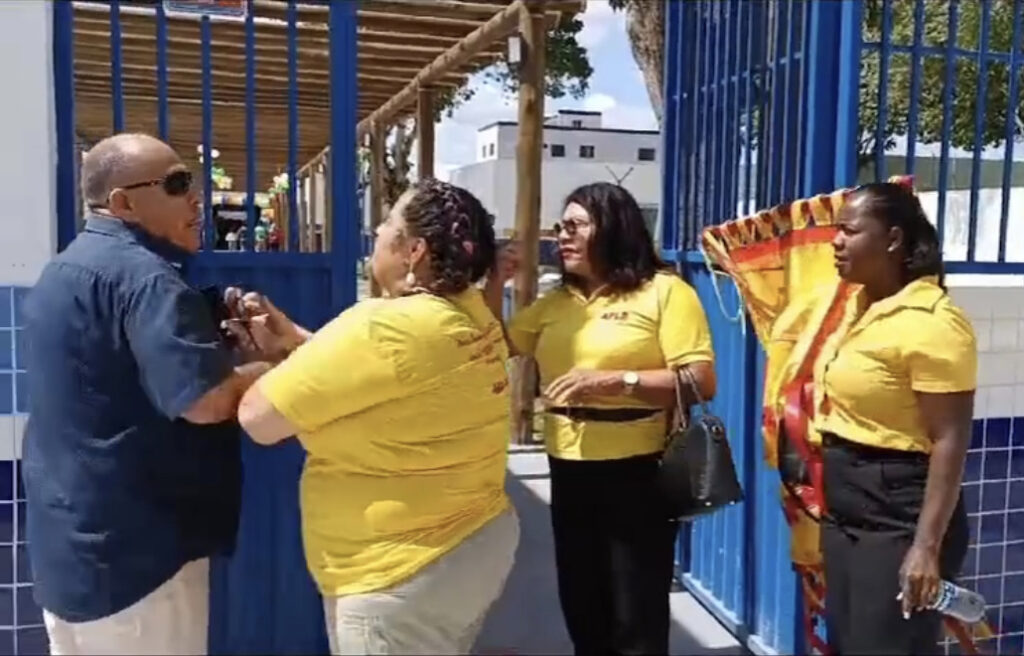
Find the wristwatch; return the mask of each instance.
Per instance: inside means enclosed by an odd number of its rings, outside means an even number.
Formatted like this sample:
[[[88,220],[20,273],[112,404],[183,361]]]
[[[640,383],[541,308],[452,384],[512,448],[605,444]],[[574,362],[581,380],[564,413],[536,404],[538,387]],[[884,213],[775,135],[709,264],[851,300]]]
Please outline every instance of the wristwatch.
[[[625,388],[626,394],[632,395],[636,387],[639,383],[639,375],[634,371],[627,371],[623,373],[622,378]]]

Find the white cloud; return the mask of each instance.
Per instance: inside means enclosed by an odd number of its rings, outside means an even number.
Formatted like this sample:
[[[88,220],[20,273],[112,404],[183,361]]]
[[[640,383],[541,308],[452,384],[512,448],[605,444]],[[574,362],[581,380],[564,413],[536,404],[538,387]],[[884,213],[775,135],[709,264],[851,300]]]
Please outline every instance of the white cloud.
[[[578,43],[589,50],[595,48],[602,43],[613,29],[619,29],[618,23],[624,20],[621,15],[613,11],[607,0],[589,0],[585,11],[581,16],[583,27],[577,38]]]
[[[593,93],[585,98],[582,103],[584,109],[590,111],[600,111],[603,115],[603,125],[609,128],[647,130],[657,130],[656,118],[647,101],[640,104],[629,104],[621,103],[615,98],[608,94],[600,93]]]

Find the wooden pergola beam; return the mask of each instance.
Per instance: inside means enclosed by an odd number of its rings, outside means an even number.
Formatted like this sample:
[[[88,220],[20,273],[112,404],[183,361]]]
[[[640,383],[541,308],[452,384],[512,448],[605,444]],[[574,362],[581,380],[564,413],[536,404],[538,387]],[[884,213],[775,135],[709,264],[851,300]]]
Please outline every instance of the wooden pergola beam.
[[[477,54],[487,45],[506,36],[514,30],[518,22],[518,18],[525,6],[523,0],[516,0],[457,44],[439,56],[428,66],[421,71],[397,94],[372,114],[357,125],[357,139],[361,137],[369,128],[371,122],[389,123],[399,109],[406,107],[414,101],[421,86],[432,86],[438,78],[451,70],[464,64]]]

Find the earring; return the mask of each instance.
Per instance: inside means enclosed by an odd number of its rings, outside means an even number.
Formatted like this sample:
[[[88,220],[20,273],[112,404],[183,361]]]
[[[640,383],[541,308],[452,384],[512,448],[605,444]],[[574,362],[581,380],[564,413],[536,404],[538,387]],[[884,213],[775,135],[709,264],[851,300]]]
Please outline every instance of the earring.
[[[407,287],[411,289],[415,287],[417,283],[417,279],[415,273],[411,270],[405,275],[404,281]]]

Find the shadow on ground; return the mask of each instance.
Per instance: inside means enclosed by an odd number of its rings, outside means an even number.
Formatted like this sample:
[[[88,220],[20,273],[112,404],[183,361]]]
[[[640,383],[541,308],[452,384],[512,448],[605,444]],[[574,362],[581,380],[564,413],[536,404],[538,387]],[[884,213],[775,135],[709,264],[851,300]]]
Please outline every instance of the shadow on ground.
[[[492,609],[474,651],[478,654],[572,654],[572,646],[565,629],[558,602],[548,504],[550,490],[545,456],[536,449],[514,450],[510,458],[507,489],[520,517],[521,536],[515,565],[502,596]],[[674,654],[728,656],[746,653],[733,637],[686,592],[672,594],[672,627],[670,652]]]

